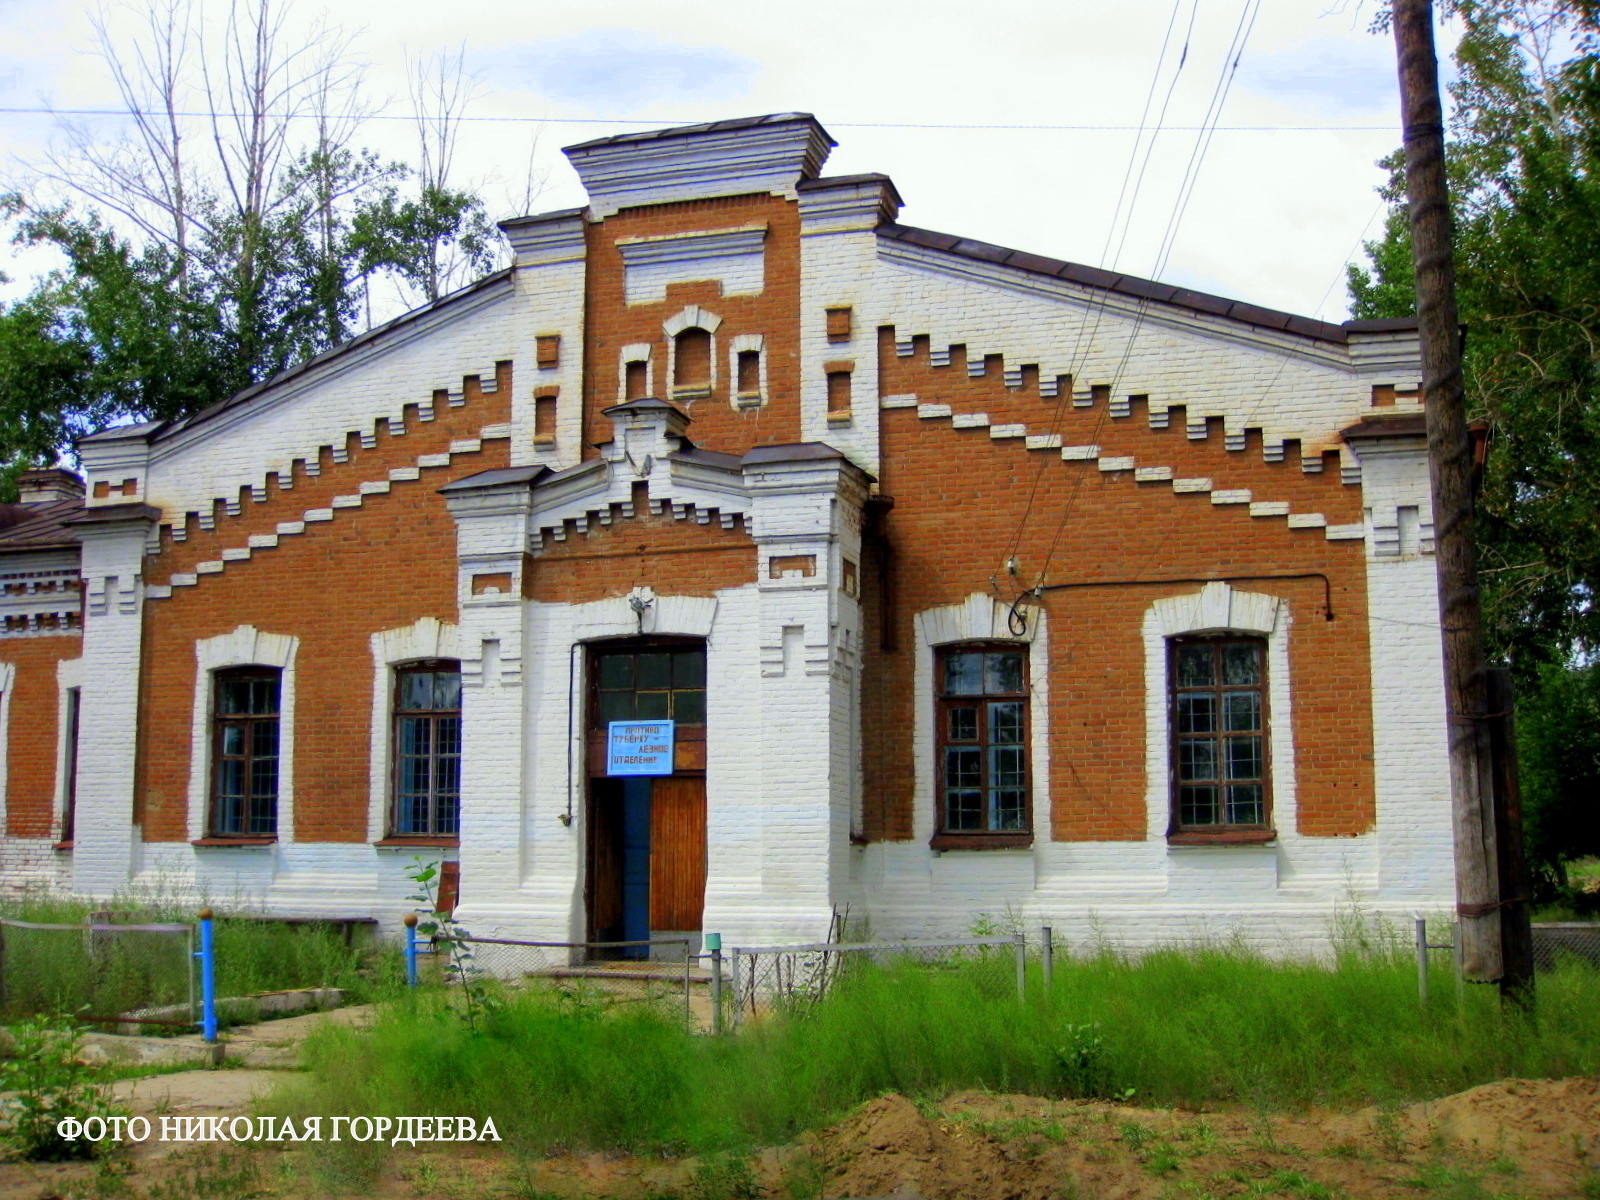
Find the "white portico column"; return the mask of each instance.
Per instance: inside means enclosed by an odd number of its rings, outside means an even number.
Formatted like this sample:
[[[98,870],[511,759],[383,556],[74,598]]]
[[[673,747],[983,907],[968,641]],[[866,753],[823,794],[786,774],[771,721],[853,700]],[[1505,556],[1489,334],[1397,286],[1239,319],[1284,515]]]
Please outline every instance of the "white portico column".
[[[147,541],[160,514],[153,506],[135,503],[92,507],[70,523],[81,543],[81,574],[84,591],[84,633],[82,647],[81,738],[77,771],[72,890],[81,895],[105,899],[124,887],[131,877],[139,832],[133,824],[134,787],[142,633],[143,591],[142,565]]]
[[[835,905],[842,901],[847,877],[850,825],[859,786],[859,676],[861,613],[855,582],[859,576],[862,509],[868,494],[867,476],[829,446],[810,444],[760,448],[745,455],[742,466],[757,547],[760,661],[752,672],[761,709],[760,745],[748,748],[760,760],[759,785],[762,814],[760,897],[725,908],[719,905],[715,877],[708,882],[706,926],[739,938],[816,940],[826,935]],[[709,831],[715,861],[716,813]]]
[[[542,465],[489,471],[443,488],[457,526],[459,618],[463,693],[462,795],[459,847],[460,896],[456,917],[476,933],[491,933],[515,910],[526,861],[532,856],[531,833],[526,820],[525,723],[523,719],[524,606],[522,600],[532,480],[547,472]]]

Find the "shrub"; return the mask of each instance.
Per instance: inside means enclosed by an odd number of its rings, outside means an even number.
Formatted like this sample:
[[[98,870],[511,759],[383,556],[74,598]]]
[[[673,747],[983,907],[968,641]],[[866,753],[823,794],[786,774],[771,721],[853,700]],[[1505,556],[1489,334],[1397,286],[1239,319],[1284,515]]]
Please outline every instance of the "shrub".
[[[16,1156],[33,1161],[60,1161],[93,1157],[107,1142],[63,1138],[58,1131],[59,1122],[67,1119],[106,1118],[117,1114],[95,1072],[76,1060],[77,1030],[51,1017],[35,1017],[11,1028],[11,1057],[0,1059],[0,1091],[8,1092],[0,1135]]]

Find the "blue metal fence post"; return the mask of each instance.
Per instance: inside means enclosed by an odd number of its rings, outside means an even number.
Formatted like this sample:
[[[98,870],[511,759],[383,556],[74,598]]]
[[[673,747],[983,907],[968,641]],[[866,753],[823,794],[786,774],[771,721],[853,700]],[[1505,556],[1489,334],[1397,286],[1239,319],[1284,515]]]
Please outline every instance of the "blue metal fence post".
[[[202,1006],[201,1023],[204,1040],[209,1044],[214,1044],[217,1039],[218,1026],[216,1000],[213,913],[211,909],[205,908],[198,911],[200,948],[197,954],[201,969],[201,998]]]
[[[407,913],[403,919],[405,930],[405,941],[404,954],[407,986],[413,988],[418,985],[416,927],[419,919],[415,913]]]

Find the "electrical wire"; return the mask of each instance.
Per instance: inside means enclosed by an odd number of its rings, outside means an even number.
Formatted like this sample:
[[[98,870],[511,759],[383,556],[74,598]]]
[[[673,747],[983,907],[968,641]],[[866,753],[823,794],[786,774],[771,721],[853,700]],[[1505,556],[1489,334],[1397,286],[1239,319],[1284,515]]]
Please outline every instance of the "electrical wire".
[[[1158,86],[1182,0],[1174,1],[1141,113],[1139,131],[1130,154],[1113,211],[1101,257],[1101,267],[1105,265],[1106,254],[1117,229],[1134,164],[1138,159],[1152,103]],[[1080,322],[1077,340],[1068,359],[1070,369],[1064,387],[1059,386],[1048,429],[1050,435],[1059,433],[1065,413],[1072,400],[1076,377],[1078,352],[1089,317],[1087,312]],[[1034,509],[1045,472],[1050,465],[1048,459],[1042,459],[1037,467],[1024,509],[1007,550],[1006,563],[1014,561]],[[1190,20],[1176,67],[1163,102],[1157,125],[1146,148],[1145,166],[1153,149],[1179,76],[1188,58],[1198,0],[1192,0]],[[1144,167],[1141,166],[1129,203],[1130,220],[1144,177]],[[1103,295],[1097,298],[1099,307],[1094,310],[1096,331],[1105,300]],[[1123,221],[1124,240],[1129,221]]]
[[[1217,124],[1260,8],[1261,0],[1245,0],[1205,115],[1204,124],[1207,131]],[[1210,132],[1201,131],[1191,152],[1157,257],[1155,278],[1165,266],[1211,140]],[[1037,574],[1037,585],[1042,583],[1063,539],[1087,472],[1079,471]],[[1110,386],[1113,393],[1122,380],[1148,309],[1148,301],[1141,299]],[[1097,438],[1109,412],[1109,403],[1098,416],[1090,440]]]
[[[830,121],[828,127],[862,129],[1011,131],[1034,132],[1143,132],[1144,124],[1032,124],[1010,123],[848,122]],[[545,124],[625,126],[634,129],[649,125],[663,128],[716,122],[698,118],[648,119],[489,115],[463,115],[452,119],[466,124]],[[1306,125],[1239,125],[1214,127],[1213,132],[1393,132],[1392,125],[1356,125],[1310,124]],[[106,108],[58,108],[42,106],[0,106],[0,115],[133,117],[131,110]],[[250,115],[221,110],[180,110],[169,115],[182,118],[221,119]],[[263,114],[275,120],[330,120],[330,114],[296,112]],[[378,113],[366,115],[362,120],[414,122],[414,115]],[[1204,126],[1171,126],[1167,129],[1178,132],[1200,132]]]

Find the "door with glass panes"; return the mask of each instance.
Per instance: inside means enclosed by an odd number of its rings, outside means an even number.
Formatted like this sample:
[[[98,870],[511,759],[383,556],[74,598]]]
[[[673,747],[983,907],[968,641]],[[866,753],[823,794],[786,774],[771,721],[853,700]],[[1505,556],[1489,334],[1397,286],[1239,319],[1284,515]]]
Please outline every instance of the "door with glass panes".
[[[586,892],[590,940],[604,942],[641,942],[701,931],[706,873],[705,739],[705,643],[697,639],[642,639],[596,645],[590,648],[587,731],[588,795],[588,861]],[[607,774],[606,731],[612,720],[673,720],[674,748],[671,774],[651,777],[612,777]],[[616,957],[649,958],[650,947],[642,945],[617,951]]]

